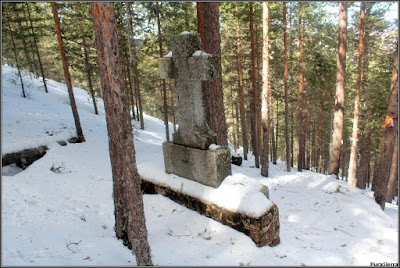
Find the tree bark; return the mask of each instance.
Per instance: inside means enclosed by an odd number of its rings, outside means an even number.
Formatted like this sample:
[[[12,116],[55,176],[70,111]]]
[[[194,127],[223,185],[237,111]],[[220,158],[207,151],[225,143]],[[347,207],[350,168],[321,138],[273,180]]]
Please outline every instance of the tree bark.
[[[337,68],[336,87],[334,121],[334,129],[332,139],[332,144],[330,152],[330,162],[329,167],[328,174],[335,174],[338,178],[340,163],[340,157],[341,145],[343,141],[343,124],[344,118],[345,84],[346,53],[347,41],[347,2],[339,2],[339,20],[338,43]]]
[[[207,81],[203,81],[204,93],[205,91],[206,114],[207,122],[210,127],[217,135],[217,144],[227,146],[228,144],[227,128],[225,115],[224,102],[222,83],[222,74],[221,76]],[[205,52],[212,54],[218,57],[218,64],[222,73],[221,62],[221,49],[220,42],[221,44],[219,18],[219,2],[203,2],[203,16],[207,18],[204,22],[204,42]]]
[[[318,133],[318,140],[317,138],[318,146],[318,150],[317,154],[318,158],[318,167],[317,172],[322,173],[323,171],[323,148],[322,143],[323,143],[322,139],[323,135],[323,103],[322,98],[321,98],[319,106],[319,114]]]
[[[365,189],[367,184],[370,179],[370,143],[371,129],[366,123],[368,119],[367,114],[367,108],[364,108],[361,112],[360,128],[361,140],[359,155],[359,160],[357,168],[357,175],[356,186],[361,189]],[[369,60],[368,39],[369,33],[367,27],[365,27],[364,41],[363,64],[362,78],[363,98],[363,106],[368,107],[368,95],[369,90],[368,85],[368,70]],[[368,19],[371,8],[371,3],[366,3],[365,7],[366,11],[366,19]]]
[[[290,155],[291,149],[290,143],[289,124],[289,109],[288,86],[288,67],[287,44],[287,33],[286,6],[286,2],[283,2],[283,22],[284,44],[284,89],[285,111],[285,133],[286,155],[286,168],[289,173],[291,170],[291,153]]]
[[[360,34],[359,47],[358,69],[357,76],[356,93],[355,98],[354,115],[353,124],[352,141],[350,157],[348,174],[348,183],[352,188],[356,187],[357,158],[357,154],[358,150],[357,151],[358,142],[359,120],[360,98],[361,76],[362,64],[364,48],[364,29],[365,9],[365,5],[363,1],[361,4],[360,25],[360,29],[359,36]]]
[[[169,83],[170,97],[170,103],[171,109],[173,120],[173,132],[174,134],[177,130],[176,129],[176,118],[175,113],[174,98],[171,82],[172,79],[169,79]]]
[[[62,38],[61,33],[60,22],[58,14],[57,7],[55,2],[51,2],[51,3],[53,10],[53,18],[54,18],[57,35],[58,42],[59,44],[59,48],[63,65],[64,74],[65,80],[68,90],[70,103],[75,123],[78,139],[82,142],[86,141],[85,140],[81,126],[80,121],[80,120],[74,96],[72,84],[66,57]]]
[[[394,197],[394,196],[398,196],[398,135],[395,142],[395,143],[392,160],[392,164],[391,166],[389,179],[388,186],[386,202],[391,203]]]
[[[166,140],[168,141],[170,140],[169,129],[168,116],[167,97],[165,79],[161,79],[162,81],[162,92],[163,104],[164,122],[166,130]],[[163,56],[162,40],[161,27],[160,8],[160,7],[157,1],[156,3],[157,23],[158,28],[158,32],[159,48],[160,58],[164,57]]]
[[[256,68],[255,64],[256,60],[255,51],[255,41],[253,23],[253,4],[254,3],[250,2],[250,13],[249,11],[250,19],[250,26],[251,48],[251,66],[252,64],[251,75],[252,97],[252,102],[251,121],[253,152],[255,160],[255,167],[259,169],[259,159],[258,136],[257,114],[258,108],[258,97],[256,83]]]
[[[200,36],[201,42],[201,50],[204,51],[205,51],[205,32],[204,23],[203,2],[198,2],[196,3],[197,11],[197,30]]]
[[[235,123],[234,110],[234,105],[233,88],[231,84],[231,94],[230,98],[231,102],[231,109],[232,127],[232,134],[234,149],[235,153],[238,146],[237,143],[237,140],[235,132],[235,125],[238,123]]]
[[[236,122],[235,126],[236,128],[237,144],[237,148],[241,147],[240,146],[240,131],[239,114],[239,110],[237,98],[236,96],[235,105],[235,112]]]
[[[268,93],[270,89],[269,82],[269,26],[269,2],[263,2],[263,41],[262,82],[262,124],[263,132],[262,136],[263,140],[262,145],[263,147],[261,151],[261,175],[267,177],[268,177],[269,163],[269,107],[269,95]]]
[[[238,77],[239,99],[240,117],[242,134],[243,152],[244,160],[247,160],[248,146],[247,131],[245,115],[244,95],[243,82],[243,61],[242,56],[240,29],[239,19],[238,18],[236,22],[237,26],[237,63]],[[238,10],[238,8],[236,5],[236,10]]]
[[[140,127],[143,131],[144,130],[144,126],[143,111],[141,98],[140,87],[140,74],[138,68],[138,64],[137,53],[135,44],[131,44],[132,39],[128,39],[130,40],[130,47],[132,52],[130,60],[133,65],[134,75],[135,91],[136,103],[137,101],[136,108],[137,106],[136,115],[138,116],[140,123]],[[128,5],[128,14],[129,22],[132,33],[133,33],[133,28],[131,16],[131,6],[129,2]]]
[[[274,164],[278,163],[277,162],[278,143],[279,141],[279,104],[278,106],[279,102],[277,97],[276,102],[276,136],[275,140],[274,155]]]
[[[398,124],[398,46],[396,49],[395,60],[390,91],[388,104],[387,115],[386,119],[388,123],[389,117],[394,126],[384,124],[382,144],[380,151],[379,159],[374,171],[373,179],[373,183],[375,186],[375,190],[374,197],[376,202],[381,206],[382,210],[384,210],[387,193],[388,182],[390,175],[393,153],[395,145],[395,141],[397,136]]]
[[[80,33],[82,41],[81,45],[84,53],[85,70],[86,72],[88,83],[89,89],[92,97],[95,114],[98,114],[98,111],[95,96],[92,83],[91,70],[89,63],[89,58],[87,49],[86,40],[84,36],[83,28],[81,23],[79,23],[78,26]],[[77,3],[76,8],[79,13],[80,6],[80,3]]]
[[[129,87],[129,96],[131,105],[132,115],[132,119],[136,119],[135,111],[135,107],[134,92],[136,92],[136,88],[132,87],[132,83],[130,74],[131,66],[133,67],[135,63],[136,59],[136,56],[134,59],[133,54],[132,48],[134,45],[132,43],[134,39],[133,28],[131,10],[131,4],[130,2],[126,2],[126,7],[128,16],[127,27],[128,49],[129,47],[129,61],[127,64],[128,77]]]
[[[302,18],[300,15],[299,19],[299,102],[298,127],[299,125],[298,134],[298,147],[299,145],[298,154],[298,171],[302,171],[305,166],[305,143],[306,141],[305,136],[304,107],[304,84],[303,61],[303,45],[302,34],[303,30],[302,25]],[[300,2],[299,5],[300,11],[302,6]]]
[[[118,238],[126,238],[135,253],[138,266],[147,265],[152,265],[150,249],[147,239],[147,233],[140,180],[136,164],[135,151],[129,110],[124,81],[123,81],[117,35],[115,25],[114,11],[112,3],[102,2],[92,2],[92,12],[94,19],[94,26],[96,37],[97,50],[100,64],[101,78],[106,114],[107,126],[109,137],[110,155],[114,185],[114,197],[116,224],[116,232]]]

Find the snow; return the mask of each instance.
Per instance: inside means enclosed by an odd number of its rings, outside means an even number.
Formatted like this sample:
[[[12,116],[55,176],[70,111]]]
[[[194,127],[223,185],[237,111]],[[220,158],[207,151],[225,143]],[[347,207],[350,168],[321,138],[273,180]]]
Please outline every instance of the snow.
[[[208,149],[211,150],[216,150],[222,147],[220,146],[215,144],[211,144]]]
[[[375,203],[370,189],[363,190],[350,188],[345,181],[309,171],[298,172],[294,169],[287,173],[285,163],[269,164],[269,178],[261,177],[259,169],[254,168],[254,160],[249,153],[249,161],[243,160],[242,166],[232,165],[232,174],[216,189],[163,172],[162,144],[165,140],[163,121],[144,114],[145,130],[140,130],[134,120],[134,140],[139,173],[147,179],[219,204],[229,209],[257,215],[274,203],[278,206],[280,218],[280,233],[281,243],[276,246],[258,248],[248,236],[231,228],[188,209],[160,195],[143,195],[153,263],[157,265],[191,266],[250,265],[273,266],[324,265],[360,265],[369,266],[371,262],[398,263],[398,205],[386,203],[385,212]],[[54,81],[48,81],[49,93],[45,93],[40,78],[30,79],[29,74],[23,73],[28,98],[22,98],[16,70],[8,66],[2,66],[2,154],[45,145],[49,148],[46,154],[23,171],[14,166],[3,167],[1,184],[2,194],[2,264],[22,266],[90,266],[131,266],[136,264],[134,255],[115,237],[112,190],[112,178],[103,100],[98,99],[99,116],[94,114],[91,100],[87,92],[75,87],[74,92],[86,142],[61,146],[56,142],[76,135],[71,109],[68,103],[68,93],[65,85]],[[270,201],[260,191],[263,184],[269,188]]]
[[[205,57],[212,57],[213,55],[200,50],[197,51],[191,56],[196,57],[202,56]]]
[[[165,54],[164,58],[172,58],[173,56],[172,51],[170,51],[166,56]]]
[[[179,34],[180,35],[190,35],[193,34],[187,31],[184,31]]]

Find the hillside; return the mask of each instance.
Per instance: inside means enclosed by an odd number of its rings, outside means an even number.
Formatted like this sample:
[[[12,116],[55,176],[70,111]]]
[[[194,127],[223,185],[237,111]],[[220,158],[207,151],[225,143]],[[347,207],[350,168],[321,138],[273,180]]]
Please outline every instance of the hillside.
[[[49,149],[45,155],[24,170],[14,167],[2,167],[2,265],[49,265],[53,266],[86,265],[128,266],[135,265],[135,259],[130,250],[115,238],[112,191],[112,177],[108,149],[108,141],[103,101],[98,99],[99,116],[94,114],[91,100],[88,93],[82,89],[73,88],[86,142],[61,146],[56,142],[75,136],[74,123],[65,85],[54,81],[48,81],[49,94],[44,93],[40,79],[31,79],[28,73],[24,73],[27,97],[23,99],[15,68],[2,65],[2,155],[46,144]],[[370,190],[351,189],[345,181],[337,180],[333,177],[308,171],[298,172],[294,167],[290,173],[286,172],[284,163],[270,164],[269,178],[262,177],[258,169],[253,168],[253,161],[250,156],[240,167],[232,165],[232,176],[228,177],[220,187],[227,187],[230,182],[243,182],[251,184],[263,184],[269,187],[270,199],[279,207],[281,243],[275,247],[257,248],[249,237],[241,233],[175,203],[161,195],[144,195],[146,219],[154,265],[232,265],[273,265],[308,265],[368,265],[372,262],[398,263],[398,206],[387,203],[384,213],[374,201]],[[144,114],[145,130],[140,130],[136,121],[132,121],[134,125],[134,140],[139,174],[156,175],[166,180],[171,177],[163,172],[162,144],[164,140],[164,123],[160,120]]]

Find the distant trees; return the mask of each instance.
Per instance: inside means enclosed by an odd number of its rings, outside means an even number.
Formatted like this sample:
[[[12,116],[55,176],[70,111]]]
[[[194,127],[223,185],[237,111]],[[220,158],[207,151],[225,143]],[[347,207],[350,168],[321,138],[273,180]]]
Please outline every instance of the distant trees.
[[[147,239],[147,228],[146,228],[142,194],[140,186],[140,178],[137,170],[132,129],[129,111],[129,103],[123,79],[121,61],[119,52],[117,32],[115,26],[114,9],[112,3],[102,2],[92,3],[92,9],[101,77],[106,114],[107,126],[109,137],[110,157],[112,169],[114,190],[113,192],[115,209],[115,218],[116,222],[115,227],[116,235],[120,239],[134,251],[138,266],[148,265],[152,265],[150,249]]]
[[[11,24],[11,17],[8,5],[7,5],[5,10],[8,12],[8,22],[9,34],[11,38],[12,45],[14,54],[14,60],[15,60],[18,72],[22,89],[22,94],[25,99],[26,97],[23,80],[22,77],[21,70],[18,59],[18,53],[15,42],[14,37],[14,32],[13,28]]]
[[[210,106],[210,125],[215,124],[215,133],[221,131],[221,141],[231,140],[236,150],[246,159],[260,155],[262,173],[267,175],[265,156],[273,162],[285,161],[287,171],[292,166],[317,172],[334,174],[339,178],[351,181],[355,173],[356,187],[365,188],[369,186],[378,166],[382,135],[380,126],[387,110],[387,89],[390,85],[393,45],[398,37],[398,26],[387,14],[394,2],[365,2],[364,34],[360,35],[361,23],[360,3],[356,2],[349,4],[348,18],[352,21],[346,26],[348,39],[345,58],[343,54],[343,38],[338,40],[337,3],[321,2],[269,2],[268,46],[261,30],[264,5],[258,2],[222,2],[218,3],[192,2],[120,2],[114,4],[123,77],[133,119],[140,121],[140,128],[144,129],[143,112],[163,120],[179,123],[174,111],[176,104],[174,84],[167,80],[164,85],[159,79],[156,59],[170,50],[169,37],[185,31],[198,32],[202,35],[204,50],[212,54],[221,54],[222,77],[219,89],[206,94],[214,104]],[[3,3],[2,51],[3,61],[15,66],[17,58],[20,70],[32,71],[37,75],[42,75],[44,84],[47,77],[64,83],[63,66],[55,34],[51,5],[43,2],[17,3]],[[61,30],[65,53],[74,86],[86,88],[92,97],[87,100],[92,101],[102,96],[90,5],[86,3],[60,3],[56,4],[62,21]],[[359,93],[359,112],[357,138],[357,150],[351,148],[355,139],[353,125],[356,121],[355,102],[343,102],[344,93],[347,99],[355,100]],[[262,66],[268,61],[268,87],[263,89]],[[358,66],[361,36],[364,43],[362,64]],[[267,122],[264,117],[264,108],[268,109]],[[262,50],[268,52],[267,61],[263,55]],[[213,30],[219,28],[219,38]],[[13,38],[11,38],[9,22],[12,28]],[[206,44],[214,48],[205,49]],[[212,30],[203,31],[206,26]],[[372,183],[373,188],[380,183]],[[18,54],[16,58],[14,46]]]

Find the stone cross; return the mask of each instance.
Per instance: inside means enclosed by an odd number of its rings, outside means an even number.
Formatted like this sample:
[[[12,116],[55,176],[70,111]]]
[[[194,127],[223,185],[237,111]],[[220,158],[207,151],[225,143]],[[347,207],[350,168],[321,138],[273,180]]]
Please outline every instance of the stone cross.
[[[197,34],[193,34],[186,32],[180,34],[172,37],[171,41],[172,51],[164,57],[159,59],[158,63],[160,68],[160,77],[163,79],[171,78],[175,80],[175,84],[177,99],[179,122],[179,129],[173,136],[173,143],[204,150],[208,149],[209,145],[216,142],[216,135],[207,124],[206,115],[204,91],[202,86],[202,82],[214,78],[219,77],[220,73],[217,57],[206,53],[200,50],[200,39]]]

